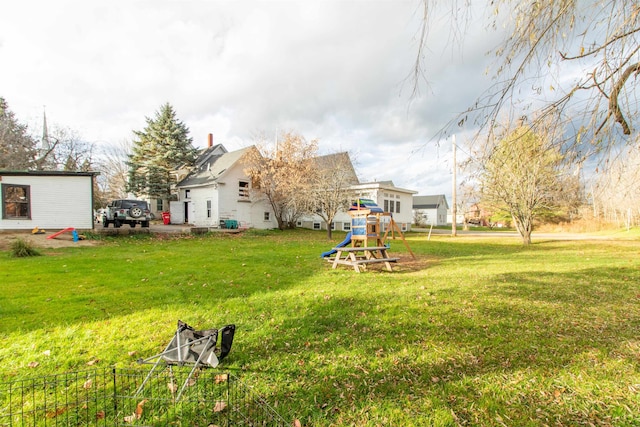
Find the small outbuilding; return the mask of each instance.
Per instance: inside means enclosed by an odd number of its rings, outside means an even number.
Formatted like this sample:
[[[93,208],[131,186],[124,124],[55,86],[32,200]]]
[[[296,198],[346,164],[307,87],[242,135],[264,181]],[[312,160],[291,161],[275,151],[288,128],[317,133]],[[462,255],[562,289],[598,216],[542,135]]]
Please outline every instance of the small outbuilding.
[[[58,230],[68,228],[83,230],[93,229],[94,225],[93,202],[93,186],[94,178],[99,172],[36,171],[0,171],[0,231],[23,230],[31,230],[35,228]]]

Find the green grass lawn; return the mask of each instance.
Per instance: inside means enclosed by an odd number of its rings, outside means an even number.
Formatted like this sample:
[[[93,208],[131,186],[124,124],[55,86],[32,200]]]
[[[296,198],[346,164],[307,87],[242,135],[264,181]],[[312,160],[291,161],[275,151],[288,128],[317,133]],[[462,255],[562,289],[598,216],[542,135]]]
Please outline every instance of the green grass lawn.
[[[238,325],[233,348],[223,367],[237,372],[285,416],[309,426],[509,426],[640,425],[640,238],[582,241],[538,241],[524,248],[518,238],[453,237],[410,233],[406,238],[420,262],[398,264],[392,274],[376,267],[359,274],[345,267],[334,270],[318,256],[345,236],[338,232],[330,243],[323,232],[300,231],[247,232],[240,236],[218,235],[182,238],[124,238],[106,240],[102,246],[42,251],[46,256],[16,259],[0,252],[0,379],[5,380],[99,366],[136,367],[135,360],[161,352],[173,335],[178,318],[198,328],[220,327],[230,322]],[[406,247],[399,240],[391,241],[391,255],[407,256]]]

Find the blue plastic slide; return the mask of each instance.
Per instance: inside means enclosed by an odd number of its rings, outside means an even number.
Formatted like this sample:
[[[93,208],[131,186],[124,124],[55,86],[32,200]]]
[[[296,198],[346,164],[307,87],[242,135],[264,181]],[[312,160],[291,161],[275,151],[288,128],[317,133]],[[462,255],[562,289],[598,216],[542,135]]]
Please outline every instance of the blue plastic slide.
[[[344,240],[340,243],[335,246],[336,247],[343,247],[351,243],[351,237],[352,235],[350,230],[346,235]],[[327,257],[337,252],[334,248],[329,251],[321,253],[321,257]]]

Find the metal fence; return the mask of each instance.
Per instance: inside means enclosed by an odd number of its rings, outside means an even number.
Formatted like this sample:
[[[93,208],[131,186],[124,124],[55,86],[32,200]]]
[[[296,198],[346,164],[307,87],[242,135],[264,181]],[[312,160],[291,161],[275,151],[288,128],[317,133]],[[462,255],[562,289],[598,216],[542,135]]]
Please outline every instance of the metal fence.
[[[160,372],[154,371],[115,369],[80,371],[0,383],[0,427],[27,426],[190,426],[196,427],[253,426],[288,426],[292,425],[281,416],[260,396],[233,374],[212,370],[196,371],[194,375],[189,376],[190,369],[168,367]],[[185,389],[178,399],[178,392],[185,383]]]

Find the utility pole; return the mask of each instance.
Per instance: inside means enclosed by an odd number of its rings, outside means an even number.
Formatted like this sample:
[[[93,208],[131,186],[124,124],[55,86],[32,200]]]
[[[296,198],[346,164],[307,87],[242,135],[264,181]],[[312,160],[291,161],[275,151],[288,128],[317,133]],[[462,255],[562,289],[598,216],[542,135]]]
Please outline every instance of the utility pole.
[[[452,236],[457,236],[457,210],[456,189],[457,185],[456,178],[456,171],[457,167],[456,160],[456,140],[455,133],[452,137],[452,143],[453,165],[453,173],[452,196]]]

